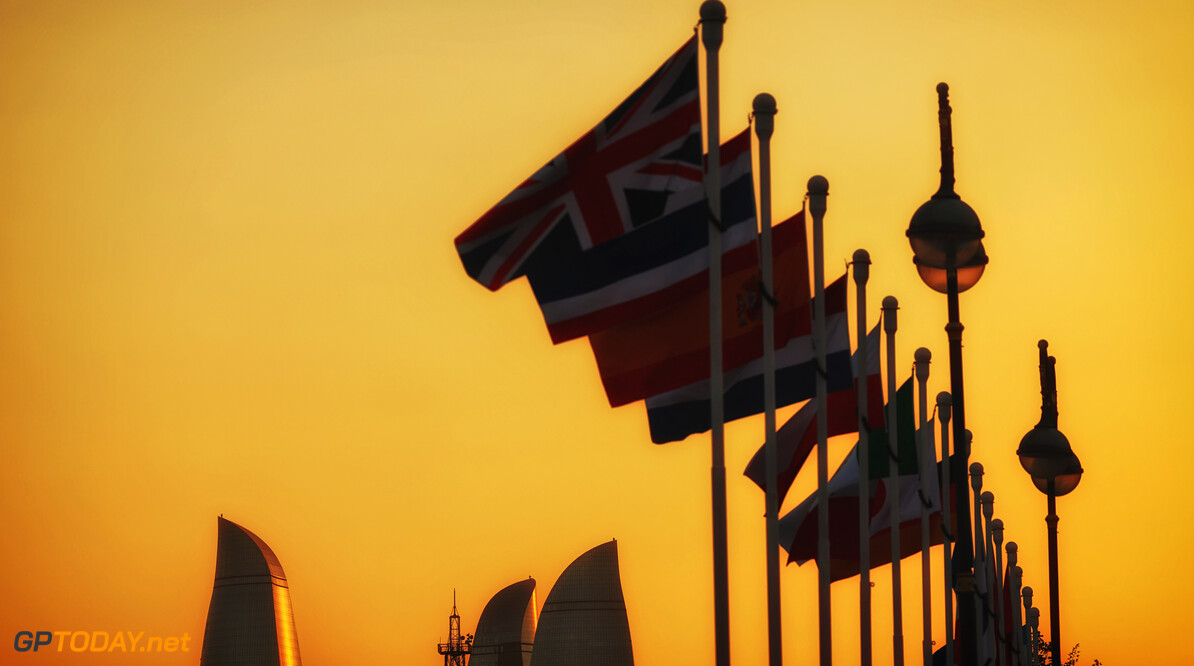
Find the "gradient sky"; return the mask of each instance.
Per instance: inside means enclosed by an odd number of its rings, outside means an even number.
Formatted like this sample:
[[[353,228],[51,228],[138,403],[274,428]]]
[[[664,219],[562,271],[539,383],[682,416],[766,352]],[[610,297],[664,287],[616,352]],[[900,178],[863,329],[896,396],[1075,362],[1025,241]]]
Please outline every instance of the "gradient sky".
[[[23,658],[36,664],[196,664],[211,588],[219,513],[269,542],[289,575],[302,655],[306,664],[435,664],[455,588],[468,632],[494,591],[532,574],[541,604],[562,568],[590,547],[616,536],[637,662],[713,664],[708,436],[652,446],[641,404],[609,409],[586,341],[552,345],[525,280],[491,293],[464,275],[451,239],[614,107],[692,33],[696,0],[363,2],[349,1],[0,1],[0,10],[0,489],[0,656],[19,630],[98,630],[193,636],[190,654],[40,654]],[[1059,501],[1064,644],[1081,643],[1084,663],[1180,663],[1192,657],[1182,635],[1191,619],[1175,554],[1191,550],[1191,447],[1180,438],[1191,403],[1192,232],[1194,6],[1184,0],[962,3],[943,0],[796,2],[729,2],[722,59],[723,137],[743,128],[754,94],[770,91],[780,104],[773,143],[776,221],[798,210],[810,175],[830,179],[825,251],[830,280],[857,247],[872,253],[871,303],[890,293],[901,300],[897,367],[909,373],[916,346],[933,350],[930,395],[948,387],[944,298],[919,283],[904,233],[911,215],[938,187],[936,83],[951,84],[958,192],[982,217],[991,264],[979,285],[963,296],[968,419],[979,460],[1048,627],[1045,505],[1013,453],[1040,414],[1036,340],[1046,337],[1057,360],[1060,422],[1087,470],[1079,489]],[[740,474],[762,438],[761,417],[727,426],[732,652],[735,664],[762,664],[766,654],[763,495]],[[816,571],[789,566],[782,573],[786,663],[816,663]],[[835,663],[857,662],[857,582],[834,585]],[[891,660],[890,573],[874,573],[875,663]],[[906,655],[920,653],[919,562],[911,559],[904,572]],[[810,466],[788,500],[794,506],[815,484]],[[833,466],[853,442],[844,437],[830,445]]]

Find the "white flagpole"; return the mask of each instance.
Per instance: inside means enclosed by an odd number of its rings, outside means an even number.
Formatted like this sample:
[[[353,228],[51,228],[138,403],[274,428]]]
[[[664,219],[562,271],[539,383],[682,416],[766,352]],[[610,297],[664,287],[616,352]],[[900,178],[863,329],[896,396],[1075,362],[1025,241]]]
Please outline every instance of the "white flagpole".
[[[991,658],[997,662],[999,654],[999,645],[996,622],[998,615],[998,585],[999,575],[997,565],[993,576],[987,582],[987,597],[986,612],[988,613],[991,638],[988,641]],[[984,522],[985,549],[989,564],[991,559],[998,563],[1000,554],[993,544],[993,512],[994,496],[991,491],[984,491],[980,497]]]
[[[774,130],[774,119],[777,109],[775,98],[766,93],[760,93],[753,101],[755,128],[759,143],[760,198],[759,202],[761,295],[763,314],[764,388],[765,424],[765,485],[767,554],[766,558],[769,652],[771,666],[782,666],[782,641],[781,624],[778,528],[778,513],[776,415],[774,316],[775,309],[772,261],[770,140]]]
[[[1020,602],[1022,590],[1022,568],[1017,564],[1018,558],[1018,545],[1014,542],[1008,542],[1007,547],[1009,565],[1013,578],[1011,587],[1013,593],[1009,601],[1013,626],[1013,643],[1015,650],[1015,657],[1012,662],[1012,666],[1027,666],[1026,659],[1026,650],[1023,639],[1022,630],[1022,620],[1020,608]]]
[[[942,506],[943,557],[945,582],[944,589],[944,598],[945,650],[946,662],[949,666],[954,666],[954,641],[952,551],[953,536],[951,532],[951,498],[952,494],[950,472],[952,466],[950,455],[950,434],[949,425],[951,417],[952,397],[947,391],[941,391],[937,397],[937,402],[940,425],[942,461],[942,486],[941,490]]]
[[[1007,634],[1004,620],[1003,597],[1004,584],[1003,577],[1003,521],[997,518],[991,521],[991,533],[996,556],[996,567],[995,578],[997,592],[994,605],[996,616],[996,626],[998,630],[997,642],[999,646],[999,666],[1005,666],[1009,661],[1007,657],[1011,652],[1011,647],[1007,642]]]
[[[1031,654],[1030,663],[1035,666],[1041,662],[1041,658],[1039,652],[1040,644],[1039,621],[1039,609],[1036,607],[1031,607],[1028,611],[1029,620],[1028,620],[1031,648]]]
[[[813,218],[814,292],[813,329],[816,358],[816,383],[818,474],[818,545],[817,558],[819,581],[819,605],[820,663],[824,666],[832,666],[831,604],[830,599],[830,547],[828,531],[829,514],[828,499],[827,390],[827,377],[823,231],[823,222],[827,207],[828,181],[820,175],[809,178],[807,194],[810,212]]]
[[[859,585],[860,605],[860,666],[870,666],[872,662],[870,573],[869,474],[868,389],[869,369],[867,333],[868,327],[866,308],[866,285],[869,278],[870,254],[864,249],[858,249],[853,255],[854,278],[857,294],[856,327],[858,371],[856,376],[859,426],[859,476],[858,491],[859,495],[860,575]]]
[[[893,666],[904,666],[902,623],[902,585],[900,559],[900,521],[899,492],[897,400],[895,353],[895,336],[897,325],[898,300],[893,296],[886,296],[883,301],[883,318],[886,337],[887,355],[888,413],[887,422],[889,465],[889,484],[888,495],[890,499],[891,547],[893,619]]]
[[[985,631],[983,629],[986,605],[986,586],[985,541],[984,532],[981,525],[982,519],[980,493],[982,486],[983,467],[981,463],[975,462],[970,465],[970,482],[973,494],[974,518],[973,532],[974,536],[974,566],[977,601],[974,612],[976,624],[975,638],[976,642],[976,654],[980,663],[986,661],[982,656],[985,652],[989,658]]]
[[[713,524],[713,561],[716,665],[730,666],[729,635],[728,574],[724,424],[721,273],[722,244],[721,229],[720,174],[719,85],[718,52],[722,42],[724,23],[726,19],[725,6],[718,0],[707,0],[700,7],[702,41],[706,52],[707,100],[706,114],[707,150],[705,188],[709,208],[710,360],[711,447],[712,451],[711,476]]]
[[[931,469],[935,474],[934,453],[931,439],[933,434],[928,417],[927,384],[930,369],[931,351],[921,346],[914,354],[918,393],[919,422],[917,444],[918,466],[920,481],[920,520],[922,587],[922,630],[923,663],[927,666],[931,665],[932,658],[930,581],[931,577],[930,559],[929,506],[926,491],[930,486],[928,476]]]
[[[1023,657],[1023,666],[1037,666],[1038,656],[1039,656],[1033,630],[1036,626],[1033,622],[1035,610],[1033,603],[1033,589],[1028,586],[1023,586],[1023,578],[1021,569],[1021,597],[1024,609],[1022,630],[1026,633],[1028,644],[1025,649]]]

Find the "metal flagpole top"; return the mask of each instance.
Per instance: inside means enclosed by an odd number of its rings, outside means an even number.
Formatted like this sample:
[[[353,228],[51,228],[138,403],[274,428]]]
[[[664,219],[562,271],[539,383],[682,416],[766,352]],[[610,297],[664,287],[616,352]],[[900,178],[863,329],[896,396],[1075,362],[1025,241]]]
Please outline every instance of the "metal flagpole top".
[[[723,29],[726,18],[726,12],[724,4],[718,0],[708,0],[701,5],[699,12],[702,29],[702,42],[706,49],[713,51],[720,48],[723,38]]]
[[[777,106],[775,98],[767,93],[759,93],[754,99],[752,105],[756,135],[762,140],[770,139],[774,131],[774,117],[777,112]]]

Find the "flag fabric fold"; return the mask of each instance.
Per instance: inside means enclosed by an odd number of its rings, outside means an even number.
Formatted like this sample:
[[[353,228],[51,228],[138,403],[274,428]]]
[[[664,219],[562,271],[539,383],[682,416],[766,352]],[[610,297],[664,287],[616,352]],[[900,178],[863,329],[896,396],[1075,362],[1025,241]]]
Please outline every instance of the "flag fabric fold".
[[[920,505],[922,496],[930,503],[930,544],[942,544],[939,478],[941,471],[939,462],[936,474],[930,475],[922,494],[913,415],[912,380],[907,380],[897,392],[899,480],[897,489],[890,488],[889,469],[890,461],[886,429],[872,429],[869,440],[868,475],[871,480],[870,523],[871,568],[890,564],[892,528],[889,505],[893,491],[899,493],[901,510],[898,525],[902,559],[920,551]],[[860,574],[858,508],[859,449],[856,445],[831,478],[829,484],[830,579],[835,582]],[[802,564],[816,559],[818,526],[817,496],[815,492],[779,521],[780,541],[788,552],[788,561]]]
[[[690,435],[711,430],[711,418],[709,382],[707,378],[683,387],[646,398],[646,404],[652,441],[658,444],[682,440]],[[776,350],[776,405],[780,408],[815,396],[816,360],[808,314],[800,314],[794,319],[798,328],[786,344]],[[849,388],[852,384],[848,328],[846,313],[846,279],[844,275],[826,288],[827,351],[826,358],[827,390],[832,392]],[[763,361],[760,348],[760,355],[724,373],[724,417],[726,422],[762,413],[764,409],[763,382]],[[806,312],[811,313],[812,302]]]
[[[709,292],[707,288],[652,315],[591,335],[590,340],[601,378],[611,406],[618,406],[680,388],[709,377]],[[759,242],[753,241],[724,253],[722,262],[723,368],[732,369],[762,356],[763,335],[759,270]],[[776,345],[780,346],[807,327],[808,287],[808,256],[803,216],[799,214],[773,228],[774,299],[777,303],[775,319]],[[701,274],[707,283],[707,271]]]
[[[817,445],[816,402],[808,401],[776,433],[777,454],[779,471],[777,480],[778,504],[782,506],[787,493],[804,463]],[[827,436],[833,436],[858,432],[858,352],[852,358],[855,379],[850,389],[831,393],[827,397]],[[868,353],[867,370],[867,421],[871,429],[883,427],[885,422],[880,364],[881,339],[880,326],[876,325],[866,336]],[[744,474],[765,491],[766,487],[764,451],[762,446],[747,464]]]
[[[570,239],[548,244],[554,251],[537,255],[527,263],[527,276],[554,343],[582,337],[651,315],[697,293],[707,293],[709,214],[704,189],[685,189],[671,195],[670,204],[674,210],[606,242],[584,250],[572,246]],[[721,187],[723,252],[731,253],[756,239],[755,207],[749,130],[745,130],[721,146]],[[554,233],[567,236],[567,228]]]
[[[696,40],[694,36],[608,116],[514,190],[454,239],[466,272],[491,291],[524,274],[536,273],[535,282],[548,285],[554,278],[551,271],[576,256],[704,199],[701,157],[702,145]]]

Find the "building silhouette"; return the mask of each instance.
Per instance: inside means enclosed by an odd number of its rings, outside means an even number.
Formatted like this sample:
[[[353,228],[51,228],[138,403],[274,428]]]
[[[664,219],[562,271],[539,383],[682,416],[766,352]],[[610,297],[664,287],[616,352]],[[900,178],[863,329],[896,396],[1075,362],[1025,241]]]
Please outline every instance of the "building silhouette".
[[[535,638],[531,666],[633,666],[633,658],[628,619],[620,579],[616,541],[610,541],[584,553],[565,569],[549,593],[542,610]]]
[[[200,661],[201,666],[301,666],[301,662],[287,580],[279,561],[269,546],[253,533],[221,516],[218,520],[218,539],[215,578],[206,624]]]
[[[473,666],[530,666],[537,624],[535,589],[536,583],[532,577],[508,586],[494,595],[481,613],[473,639],[469,664]]]

